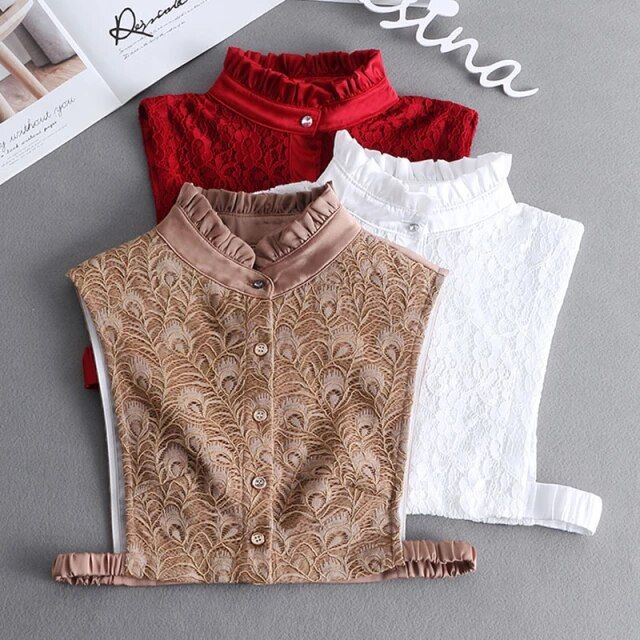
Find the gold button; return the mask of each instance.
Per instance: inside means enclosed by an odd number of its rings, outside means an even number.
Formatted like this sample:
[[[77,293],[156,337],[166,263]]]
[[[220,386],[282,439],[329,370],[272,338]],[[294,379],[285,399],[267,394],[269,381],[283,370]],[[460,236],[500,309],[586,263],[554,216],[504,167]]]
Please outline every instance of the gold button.
[[[255,354],[259,356],[263,356],[267,354],[268,352],[268,346],[264,343],[257,343],[254,348],[254,350]]]
[[[253,478],[252,482],[252,486],[256,489],[260,490],[266,487],[267,483],[265,478],[261,476],[257,476]]]
[[[253,417],[255,421],[259,422],[263,422],[267,419],[268,415],[267,411],[263,409],[256,409],[253,413]]]
[[[261,533],[253,533],[250,539],[252,544],[256,546],[260,546],[264,544],[265,542],[265,536]]]

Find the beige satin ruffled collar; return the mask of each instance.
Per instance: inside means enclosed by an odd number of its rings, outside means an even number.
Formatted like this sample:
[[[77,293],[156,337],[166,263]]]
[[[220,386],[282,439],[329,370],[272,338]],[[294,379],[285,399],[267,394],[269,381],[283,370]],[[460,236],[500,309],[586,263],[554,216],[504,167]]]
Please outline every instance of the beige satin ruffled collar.
[[[303,283],[331,262],[360,232],[359,224],[342,205],[330,183],[307,191],[284,194],[255,194],[214,189],[205,189],[186,183],[182,188],[175,204],[166,218],[158,225],[157,230],[172,248],[186,261],[205,274],[224,285],[256,297],[272,297]]]

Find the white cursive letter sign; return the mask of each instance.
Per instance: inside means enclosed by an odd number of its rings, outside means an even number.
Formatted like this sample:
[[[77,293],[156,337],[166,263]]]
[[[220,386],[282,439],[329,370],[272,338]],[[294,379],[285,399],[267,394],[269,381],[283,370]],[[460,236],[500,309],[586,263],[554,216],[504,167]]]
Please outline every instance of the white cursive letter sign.
[[[374,0],[358,0],[367,8],[374,13],[387,14],[397,12],[398,16],[396,21],[384,20],[380,22],[380,26],[385,29],[394,29],[417,25],[416,41],[424,47],[439,46],[441,52],[445,53],[465,47],[469,48],[465,60],[465,66],[468,71],[475,74],[480,74],[480,84],[484,87],[491,87],[502,86],[503,91],[510,97],[527,97],[536,94],[539,88],[519,91],[512,88],[511,83],[523,68],[516,60],[502,60],[486,66],[478,66],[473,63],[473,59],[479,47],[478,41],[472,38],[467,38],[456,41],[463,31],[463,27],[457,27],[445,38],[432,39],[425,37],[425,31],[437,16],[452,17],[458,14],[459,6],[455,0],[430,0],[427,7],[427,14],[418,18],[407,18],[407,9],[415,4],[418,0],[403,0],[392,6],[375,4]],[[488,77],[498,69],[512,67],[511,72],[503,78],[492,80]]]

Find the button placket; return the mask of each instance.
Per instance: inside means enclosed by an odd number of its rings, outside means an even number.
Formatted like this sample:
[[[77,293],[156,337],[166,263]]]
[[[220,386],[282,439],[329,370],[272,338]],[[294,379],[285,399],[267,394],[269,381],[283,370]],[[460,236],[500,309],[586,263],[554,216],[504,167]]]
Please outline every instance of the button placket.
[[[252,374],[251,397],[247,398],[251,404],[246,415],[247,429],[251,439],[260,443],[259,447],[253,450],[251,467],[246,467],[249,511],[248,511],[245,531],[249,557],[269,567],[268,572],[271,576],[271,537],[273,514],[272,478],[273,474],[272,466],[274,444],[273,405],[274,382],[273,349],[274,330],[273,325],[273,305],[270,295],[265,299],[255,300],[254,326],[251,332],[247,348]],[[270,283],[266,280],[265,287],[269,287]],[[255,572],[258,565],[252,565]]]

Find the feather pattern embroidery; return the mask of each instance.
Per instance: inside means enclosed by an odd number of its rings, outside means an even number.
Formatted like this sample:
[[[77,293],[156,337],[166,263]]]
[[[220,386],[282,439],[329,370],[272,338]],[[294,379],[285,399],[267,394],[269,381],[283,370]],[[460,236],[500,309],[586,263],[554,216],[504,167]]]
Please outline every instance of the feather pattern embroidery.
[[[398,516],[405,464],[409,397],[425,327],[441,278],[437,273],[373,236],[363,232],[329,265],[308,282],[272,299],[259,299],[222,287],[180,260],[154,231],[82,264],[70,274],[97,325],[109,369],[121,447],[126,509],[127,570],[131,576],[170,582],[285,582],[350,580],[392,569],[403,562]],[[265,534],[265,544],[253,547],[248,540],[255,531]],[[269,344],[270,354],[263,358],[253,350],[258,342]],[[266,488],[257,491],[251,484],[256,475],[266,479]]]

